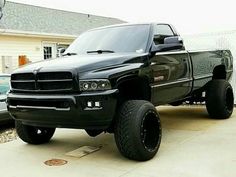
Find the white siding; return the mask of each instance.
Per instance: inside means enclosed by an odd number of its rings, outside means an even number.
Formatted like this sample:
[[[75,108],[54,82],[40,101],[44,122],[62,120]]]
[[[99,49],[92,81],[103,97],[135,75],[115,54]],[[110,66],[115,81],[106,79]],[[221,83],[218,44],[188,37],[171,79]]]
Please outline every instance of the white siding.
[[[13,63],[12,61],[12,66],[15,70],[18,66],[18,57],[21,55],[26,55],[29,60],[33,62],[39,61],[43,59],[43,48],[42,46],[43,42],[60,43],[70,44],[73,40],[69,39],[62,39],[44,38],[40,38],[34,37],[36,38],[28,37],[22,37],[14,36],[0,35],[0,58],[2,61],[2,56],[8,56],[12,57]],[[2,72],[2,62],[1,60],[0,63],[0,72]]]
[[[0,74],[2,71],[2,62],[0,57]]]

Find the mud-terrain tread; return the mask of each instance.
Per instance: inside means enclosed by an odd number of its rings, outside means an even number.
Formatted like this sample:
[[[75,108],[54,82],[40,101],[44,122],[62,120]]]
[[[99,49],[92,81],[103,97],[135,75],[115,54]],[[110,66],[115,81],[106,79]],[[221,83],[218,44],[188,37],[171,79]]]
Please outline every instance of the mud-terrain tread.
[[[117,146],[120,152],[126,157],[133,160],[144,161],[151,159],[156,153],[158,151],[154,152],[151,156],[140,156],[139,151],[138,151],[135,143],[134,140],[130,139],[129,137],[133,130],[131,128],[132,119],[136,119],[136,117],[135,116],[141,106],[146,104],[146,105],[150,106],[156,111],[155,107],[149,102],[148,101],[140,100],[129,100],[131,101],[126,101],[120,108],[116,121],[115,132],[115,138]],[[157,151],[160,145],[160,141],[157,146],[158,146]]]
[[[35,145],[39,144],[43,144],[49,142],[53,135],[54,135],[55,129],[56,128],[43,128],[47,130],[47,134],[41,135],[41,136],[33,134],[31,130],[34,128],[31,126],[25,125],[23,124],[19,121],[15,121],[15,126],[18,136],[25,142],[31,144],[35,144]]]
[[[206,106],[208,113],[211,118],[220,119],[226,119],[230,117],[233,111],[234,103],[233,91],[232,88],[229,82],[225,80],[221,79],[216,79],[218,80],[213,80],[209,82],[207,89],[206,96]],[[227,98],[227,93],[226,95],[227,90],[232,92],[231,98]],[[226,99],[233,99],[231,100],[230,101],[230,110],[227,106]]]

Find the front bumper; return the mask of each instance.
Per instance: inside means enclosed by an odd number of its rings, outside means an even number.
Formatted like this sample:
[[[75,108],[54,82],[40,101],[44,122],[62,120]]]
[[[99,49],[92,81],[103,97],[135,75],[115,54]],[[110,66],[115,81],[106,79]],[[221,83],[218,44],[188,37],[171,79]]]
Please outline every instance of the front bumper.
[[[36,94],[14,93],[9,93],[7,100],[7,106],[8,110],[13,118],[20,121],[24,124],[36,126],[51,127],[78,128],[85,129],[103,129],[108,128],[112,121],[115,114],[117,101],[117,96],[118,90],[114,88],[113,90],[94,92],[78,94]],[[95,102],[99,102],[101,104],[99,106],[95,106]]]

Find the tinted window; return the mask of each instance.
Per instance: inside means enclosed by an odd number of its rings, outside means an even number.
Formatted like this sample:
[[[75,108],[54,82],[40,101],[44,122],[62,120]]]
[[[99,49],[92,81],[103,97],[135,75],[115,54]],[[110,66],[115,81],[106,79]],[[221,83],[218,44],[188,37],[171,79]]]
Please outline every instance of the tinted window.
[[[174,34],[170,26],[168,25],[157,25],[156,28],[155,35],[162,35],[169,36],[173,36]]]
[[[167,37],[174,36],[174,34],[170,26],[169,25],[161,24],[160,25],[156,25],[154,29],[154,38],[153,40],[156,45],[163,44],[164,44],[164,39]]]
[[[10,77],[6,76],[0,76],[0,94],[6,94],[6,93],[10,88],[9,84],[10,80]]]
[[[75,40],[69,47],[66,51],[65,53],[87,54],[87,51],[106,50],[110,50],[116,52],[116,53],[121,52],[145,52],[145,50],[147,46],[150,25],[131,25],[129,26],[123,26],[111,27],[102,29],[92,30],[84,33]]]

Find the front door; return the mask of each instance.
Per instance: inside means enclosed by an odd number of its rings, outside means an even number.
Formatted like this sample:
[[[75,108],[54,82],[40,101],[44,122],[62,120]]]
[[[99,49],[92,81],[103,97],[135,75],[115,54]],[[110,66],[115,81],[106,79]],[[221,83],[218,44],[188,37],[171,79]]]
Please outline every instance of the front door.
[[[151,67],[153,75],[152,94],[152,102],[156,105],[169,103],[177,101],[180,99],[185,97],[191,90],[191,79],[190,66],[189,54],[183,50],[178,51],[159,52],[153,57],[150,60]],[[177,36],[176,32],[174,32],[172,28],[167,24],[157,24],[154,28],[154,34],[153,41],[155,45],[159,45],[164,44],[164,40],[166,37]]]
[[[191,74],[189,68],[190,68],[189,57],[188,53],[185,51],[180,51],[178,52],[169,52],[165,53],[161,52],[156,54],[151,60],[151,68],[153,73],[154,81],[152,88],[153,94],[152,98],[154,99],[153,101],[156,105],[170,103],[178,100],[185,97],[191,90]]]
[[[11,56],[3,56],[1,57],[2,59],[2,64],[1,62],[2,68],[2,72],[5,73],[11,73],[13,70],[13,65],[12,61],[13,63],[12,58]]]
[[[54,43],[43,43],[43,55],[44,59],[56,58],[56,44]]]

